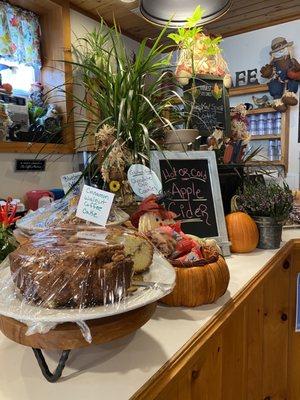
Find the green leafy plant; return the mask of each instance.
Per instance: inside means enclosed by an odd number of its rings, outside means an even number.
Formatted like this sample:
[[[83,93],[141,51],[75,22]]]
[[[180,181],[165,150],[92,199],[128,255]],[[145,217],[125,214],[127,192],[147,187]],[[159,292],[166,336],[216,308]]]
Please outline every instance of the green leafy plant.
[[[193,52],[194,50],[195,40],[199,34],[203,31],[203,27],[198,24],[200,24],[205,10],[204,11],[199,4],[194,11],[193,15],[187,19],[187,21],[184,26],[178,28],[177,32],[168,34],[168,37],[175,42],[177,46],[182,49],[189,49]],[[207,55],[214,55],[219,53],[220,51],[219,45],[222,39],[220,36],[213,38],[209,36],[205,36],[202,40],[203,44],[206,48],[205,53]]]
[[[113,126],[116,132],[116,140],[122,142],[131,152],[135,162],[148,162],[151,146],[159,147],[154,138],[157,132],[167,126],[172,126],[164,115],[170,101],[170,94],[165,95],[162,83],[163,79],[163,71],[170,63],[172,55],[169,51],[170,45],[161,44],[167,28],[165,28],[153,43],[151,48],[146,47],[147,39],[142,40],[135,54],[129,54],[119,29],[116,24],[110,29],[102,19],[99,28],[81,38],[73,49],[74,59],[72,63],[79,82],[79,86],[84,89],[84,97],[74,95],[74,99],[77,109],[83,110],[83,118],[76,118],[75,122],[82,130],[77,144],[80,148],[89,132],[95,133],[105,124]],[[115,142],[107,149],[106,156],[107,156]]]
[[[169,34],[168,37],[174,41],[179,47],[189,48],[193,47],[195,37],[198,33],[202,32],[202,26],[197,26],[201,20],[204,12],[200,5],[196,7],[196,8],[192,16],[188,18],[186,24],[182,27],[178,28],[177,32]]]
[[[19,217],[15,217],[16,211],[17,206],[11,206],[8,201],[6,204],[0,207],[0,261],[4,260],[8,254],[15,250],[18,244],[12,232],[11,227]]]

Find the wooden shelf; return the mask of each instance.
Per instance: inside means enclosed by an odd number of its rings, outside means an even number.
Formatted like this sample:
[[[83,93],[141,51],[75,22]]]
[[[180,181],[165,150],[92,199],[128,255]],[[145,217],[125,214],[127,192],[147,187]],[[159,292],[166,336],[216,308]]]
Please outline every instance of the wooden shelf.
[[[251,140],[270,140],[274,139],[281,140],[281,135],[275,134],[272,134],[268,135],[251,135]]]
[[[247,115],[260,114],[269,113],[273,113],[277,112],[274,108],[270,107],[266,108],[257,108],[250,110],[247,111]]]
[[[283,161],[279,160],[270,161],[266,160],[267,161],[257,160],[253,160],[246,163],[246,166],[281,166],[285,168],[285,164]]]
[[[0,142],[0,152],[15,153],[25,153],[30,154],[30,153],[34,154],[38,153],[49,154],[55,153],[68,154],[74,153],[74,149],[72,146],[63,144],[52,144],[38,143],[16,142],[6,142],[2,141],[4,142]]]
[[[233,97],[234,96],[239,96],[248,94],[259,93],[268,92],[269,90],[267,84],[260,84],[256,85],[250,85],[246,86],[234,87],[229,89],[229,96]]]

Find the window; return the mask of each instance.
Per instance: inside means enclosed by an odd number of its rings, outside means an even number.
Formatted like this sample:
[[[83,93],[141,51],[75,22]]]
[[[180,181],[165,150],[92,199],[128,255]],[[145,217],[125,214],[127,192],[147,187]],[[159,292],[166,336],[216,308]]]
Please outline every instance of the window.
[[[2,79],[2,83],[8,83],[12,85],[13,89],[13,93],[16,95],[24,95],[28,94],[32,83],[40,80],[40,71],[32,66],[29,66],[24,64],[20,64],[16,62],[8,61],[5,59],[0,57],[0,74]],[[5,66],[12,67],[12,68],[2,69],[1,71],[1,64],[5,68]]]

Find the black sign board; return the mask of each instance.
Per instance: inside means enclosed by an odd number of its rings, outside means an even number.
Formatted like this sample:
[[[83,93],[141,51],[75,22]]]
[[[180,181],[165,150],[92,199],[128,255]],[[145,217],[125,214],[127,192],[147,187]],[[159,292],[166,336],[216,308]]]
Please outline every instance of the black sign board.
[[[46,160],[30,159],[16,159],[15,162],[15,170],[18,171],[45,171],[46,164]]]
[[[167,209],[176,213],[182,222],[182,230],[186,233],[202,237],[216,238],[223,247],[224,255],[230,254],[221,195],[216,161],[214,152],[206,151],[192,151],[184,153],[167,151],[163,153],[159,152],[152,152],[151,164],[152,168],[157,174],[161,180],[164,194],[166,195],[165,205]]]
[[[159,160],[163,191],[167,196],[165,203],[166,208],[173,211],[178,215],[179,219],[183,220],[183,231],[190,234],[199,235],[199,231],[203,237],[213,237],[218,235],[212,192],[207,160],[197,160],[197,164],[196,169],[194,160]]]
[[[230,132],[230,114],[229,97],[228,92],[223,83],[223,79],[218,77],[204,76],[200,76],[195,79],[196,93],[196,103],[194,107],[192,121],[192,128],[197,129],[202,136],[209,136],[212,134],[216,127],[222,128],[224,131],[226,136],[229,136]],[[192,81],[190,81],[189,85],[185,90],[192,86]]]

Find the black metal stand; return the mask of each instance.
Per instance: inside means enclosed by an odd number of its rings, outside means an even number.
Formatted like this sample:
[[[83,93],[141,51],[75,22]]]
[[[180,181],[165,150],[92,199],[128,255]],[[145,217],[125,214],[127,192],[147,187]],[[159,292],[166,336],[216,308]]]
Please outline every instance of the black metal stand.
[[[54,383],[58,381],[61,376],[64,369],[69,356],[71,350],[64,350],[61,355],[58,365],[54,373],[51,373],[46,362],[41,349],[33,348],[32,349],[40,367],[42,373],[46,380],[50,382],[50,383]]]

